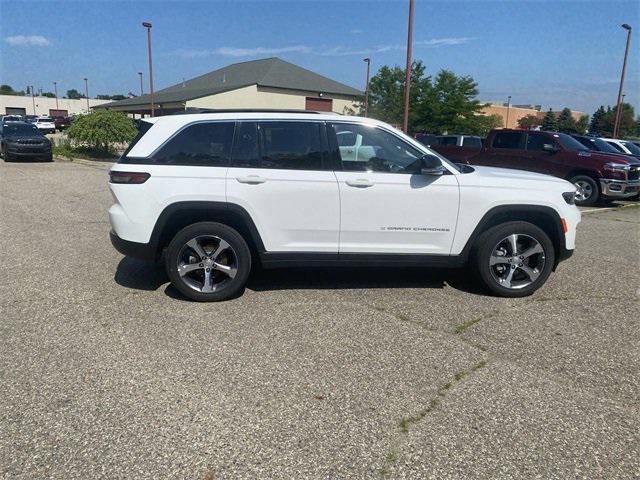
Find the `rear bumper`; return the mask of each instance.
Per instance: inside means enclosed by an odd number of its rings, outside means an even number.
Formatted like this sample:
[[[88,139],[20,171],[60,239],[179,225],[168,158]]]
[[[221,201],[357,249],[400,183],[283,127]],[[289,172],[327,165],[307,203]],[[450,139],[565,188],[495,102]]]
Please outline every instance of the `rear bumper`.
[[[114,231],[110,231],[110,240],[115,249],[123,255],[151,262],[156,261],[154,248],[148,243],[141,243],[124,240],[117,235]]]
[[[605,196],[615,198],[625,198],[633,196],[639,193],[640,189],[640,180],[626,180],[600,179],[600,183],[602,194]]]

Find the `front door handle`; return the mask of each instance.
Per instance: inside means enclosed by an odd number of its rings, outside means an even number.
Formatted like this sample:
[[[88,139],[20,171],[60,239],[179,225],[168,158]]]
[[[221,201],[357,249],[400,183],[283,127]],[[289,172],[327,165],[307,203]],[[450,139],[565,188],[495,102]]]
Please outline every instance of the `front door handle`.
[[[249,176],[236,177],[236,179],[239,183],[252,184],[261,184],[266,182],[267,180],[266,178],[256,175],[247,175]]]
[[[366,179],[357,179],[353,180],[346,180],[346,184],[353,187],[364,188],[370,187],[374,185],[374,184],[375,183],[370,180]]]

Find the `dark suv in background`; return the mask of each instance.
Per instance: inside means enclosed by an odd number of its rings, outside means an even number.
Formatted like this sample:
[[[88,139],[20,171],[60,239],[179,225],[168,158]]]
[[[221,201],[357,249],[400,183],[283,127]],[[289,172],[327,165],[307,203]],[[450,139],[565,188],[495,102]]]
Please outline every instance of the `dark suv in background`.
[[[39,130],[34,124],[25,122],[0,123],[0,151],[5,161],[24,159],[35,159],[48,161],[52,161],[52,148],[51,143]]]

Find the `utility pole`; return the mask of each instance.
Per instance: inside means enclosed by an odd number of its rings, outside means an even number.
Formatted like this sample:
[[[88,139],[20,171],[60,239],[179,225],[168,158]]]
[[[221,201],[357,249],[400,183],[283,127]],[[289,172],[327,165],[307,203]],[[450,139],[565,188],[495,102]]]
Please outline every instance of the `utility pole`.
[[[87,107],[87,113],[90,113],[89,95],[88,86],[88,80],[85,76],[84,80],[85,84],[85,92]]]
[[[149,72],[150,94],[150,103],[151,117],[153,117],[155,112],[154,105],[154,94],[153,83],[152,60],[151,33],[152,23],[148,22],[143,22],[142,25],[147,29],[148,51]]]
[[[618,96],[617,103],[615,120],[614,127],[613,138],[618,138],[619,132],[619,124],[621,119],[622,101],[622,96],[624,80],[626,71],[626,67],[629,49],[630,45],[631,33],[632,29],[630,25],[626,24],[622,24],[621,27],[627,31],[627,35],[626,44],[620,83]]]
[[[36,109],[34,93],[34,86],[32,85],[31,84],[30,89],[32,98],[33,110],[33,115],[36,115]]]
[[[369,87],[370,69],[370,65],[371,59],[369,58],[364,58],[363,60],[367,65],[366,77],[365,92],[365,117],[368,117],[369,97]]]
[[[367,82],[365,83],[364,90],[364,116],[367,117],[369,116],[369,72],[371,68],[371,59],[369,58],[365,58],[364,61],[367,65]]]
[[[57,83],[55,80],[53,83],[54,87],[54,91],[56,102],[56,110],[59,110],[58,99],[57,87]]]
[[[411,75],[412,53],[413,20],[414,12],[414,0],[409,0],[409,11],[408,26],[407,47],[406,70],[405,82],[404,99],[403,132],[408,133],[409,110],[410,90]]]
[[[509,128],[509,117],[511,102],[511,96],[509,95],[508,97],[507,108],[505,124],[505,128]]]

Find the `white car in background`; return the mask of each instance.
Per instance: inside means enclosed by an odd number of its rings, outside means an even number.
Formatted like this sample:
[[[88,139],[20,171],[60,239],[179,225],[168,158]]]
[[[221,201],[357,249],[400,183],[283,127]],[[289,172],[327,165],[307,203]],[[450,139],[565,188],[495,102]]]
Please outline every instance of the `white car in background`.
[[[614,148],[621,153],[635,156],[640,157],[640,149],[637,145],[630,141],[610,138],[601,138],[606,142]]]
[[[41,117],[37,118],[34,124],[43,134],[54,133],[56,129],[54,119],[46,116]]]

